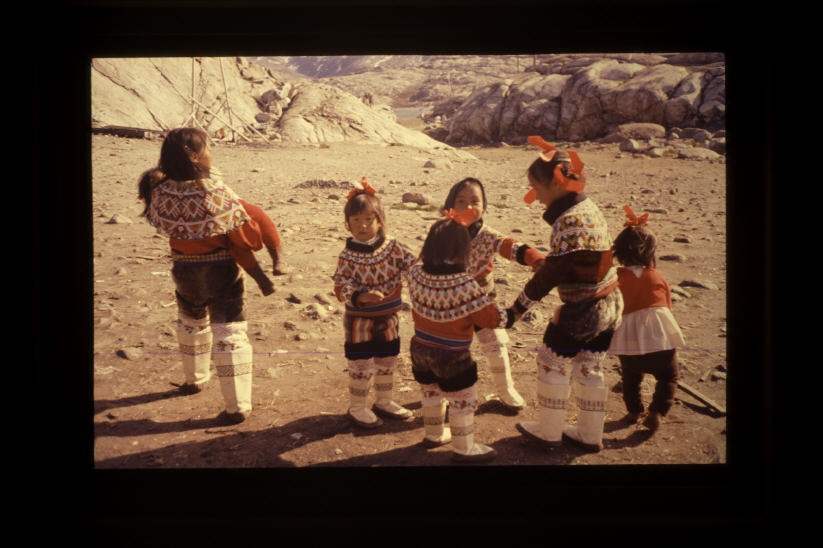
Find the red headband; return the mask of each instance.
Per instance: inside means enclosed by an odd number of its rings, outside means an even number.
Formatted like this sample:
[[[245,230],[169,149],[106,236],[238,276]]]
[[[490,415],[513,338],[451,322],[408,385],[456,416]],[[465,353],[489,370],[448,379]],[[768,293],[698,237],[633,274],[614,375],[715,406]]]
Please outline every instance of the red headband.
[[[582,191],[585,185],[584,182],[566,177],[563,173],[559,163],[554,170],[553,175],[563,189],[578,193]],[[529,136],[527,139],[529,143],[534,144],[542,149],[538,156],[544,161],[551,162],[559,150],[539,136]],[[585,164],[581,161],[576,151],[567,151],[570,161],[562,160],[560,162],[570,164],[570,171],[572,174],[581,175]],[[533,202],[536,194],[530,191],[523,199],[528,203]]]
[[[641,217],[637,217],[628,205],[624,205],[623,209],[627,216],[627,220],[624,224],[624,227],[635,227],[646,224],[649,216],[648,213],[644,213]]]
[[[469,226],[475,221],[476,213],[474,209],[466,209],[458,212],[451,208],[442,212],[444,216],[457,223],[465,227]]]
[[[358,194],[364,192],[371,195],[376,195],[376,191],[367,181],[367,177],[363,176],[360,182],[362,188],[355,188],[350,191],[347,196],[347,200],[349,200]]]

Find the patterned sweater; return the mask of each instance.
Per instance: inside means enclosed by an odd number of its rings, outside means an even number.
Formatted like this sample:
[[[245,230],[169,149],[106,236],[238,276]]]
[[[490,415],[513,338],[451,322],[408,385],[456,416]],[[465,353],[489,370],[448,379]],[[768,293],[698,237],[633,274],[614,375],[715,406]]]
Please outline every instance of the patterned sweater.
[[[345,249],[339,254],[337,268],[333,277],[335,294],[340,301],[345,303],[347,315],[366,317],[380,316],[398,312],[401,308],[402,275],[417,262],[417,258],[407,247],[393,239],[388,239],[382,236],[372,245],[357,242],[351,237],[347,239]],[[360,294],[371,290],[376,290],[384,293],[384,299],[376,303],[358,307],[357,299]]]
[[[412,314],[415,326],[414,338],[417,342],[432,347],[451,350],[468,350],[473,339],[475,326],[490,328],[505,327],[507,320],[507,312],[496,304],[483,290],[475,280],[458,265],[444,265],[436,267],[421,265],[416,265],[409,270],[408,277],[409,294],[412,302]]]
[[[618,288],[617,272],[612,263],[611,241],[605,220],[594,202],[581,193],[567,195],[554,203],[544,212],[543,217],[546,222],[552,225],[551,250],[542,268],[534,274],[521,293],[514,306],[516,313],[521,314],[548,294],[555,286],[563,303],[576,303],[604,297]]]
[[[524,265],[530,266],[544,257],[537,250],[527,245],[518,243],[514,238],[505,236],[490,227],[484,225],[482,219],[469,226],[469,231],[471,236],[470,253],[466,270],[487,292],[491,292],[493,288],[493,283],[490,276],[494,266],[493,262],[496,254]]]

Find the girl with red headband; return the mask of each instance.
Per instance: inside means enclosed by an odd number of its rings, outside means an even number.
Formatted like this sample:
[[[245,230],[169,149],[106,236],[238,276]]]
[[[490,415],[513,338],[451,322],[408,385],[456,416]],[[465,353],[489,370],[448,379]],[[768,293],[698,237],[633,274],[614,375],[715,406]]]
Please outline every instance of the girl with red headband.
[[[443,212],[447,217],[434,223],[429,231],[421,252],[422,265],[413,266],[409,271],[408,284],[415,330],[410,346],[413,376],[421,386],[425,435],[421,445],[435,447],[451,442],[454,460],[463,462],[486,461],[497,455],[492,448],[474,441],[474,415],[477,405],[477,365],[469,351],[476,327],[492,329],[505,326],[508,316],[479,285],[466,269],[469,260],[470,236],[467,226],[476,220],[472,210],[456,211],[452,209]],[[448,404],[449,428],[444,424]]]
[[[539,137],[530,137],[529,141],[543,150],[526,172],[531,189],[524,198],[527,203],[537,200],[546,207],[541,217],[552,226],[550,252],[544,264],[528,282],[512,307],[515,319],[556,287],[562,303],[547,326],[537,357],[538,421],[518,423],[517,429],[526,436],[548,446],[559,446],[564,438],[592,451],[601,450],[607,392],[603,376],[602,363],[620,319],[623,305],[616,270],[612,264],[611,242],[606,222],[597,205],[583,193],[585,184],[584,165],[575,151],[560,151]],[[576,425],[565,425],[566,407],[571,391],[571,379],[573,379],[578,412]]]
[[[483,184],[478,179],[469,177],[458,182],[450,189],[443,209],[453,209],[458,212],[470,210],[476,214],[467,227],[471,238],[469,257],[465,270],[472,276],[490,297],[496,298],[492,273],[495,258],[498,254],[507,259],[532,268],[536,271],[544,261],[543,255],[533,247],[517,242],[514,238],[505,236],[484,223],[483,215],[488,207]],[[483,328],[476,332],[481,349],[489,364],[492,379],[500,401],[506,408],[516,412],[525,407],[525,401],[514,386],[508,350],[506,345],[509,341],[508,335],[504,329],[493,329]]]
[[[369,428],[380,426],[383,422],[377,415],[396,420],[408,420],[414,418],[411,411],[393,401],[393,378],[400,348],[398,312],[401,308],[402,275],[417,261],[417,257],[404,245],[386,235],[386,220],[381,202],[374,189],[363,176],[361,188],[353,189],[349,194],[344,209],[345,223],[352,236],[347,239],[345,248],[339,255],[337,268],[333,277],[335,294],[340,301],[345,303],[344,325],[345,335],[344,349],[348,364],[350,403],[348,417],[359,426]],[[376,393],[376,400],[371,410],[367,405],[372,379]]]
[[[241,423],[251,413],[252,365],[252,348],[247,336],[244,300],[244,280],[238,264],[255,280],[265,296],[274,292],[273,285],[261,268],[253,253],[265,246],[273,258],[274,273],[278,274],[281,256],[280,238],[275,225],[262,209],[239,198],[222,180],[212,161],[207,134],[198,128],[180,128],[169,131],[163,142],[158,165],[142,173],[138,186],[139,197],[146,204],[142,214],[159,233],[169,237],[173,265],[171,270],[178,307],[177,335],[185,379],[179,390],[185,394],[197,394],[211,377],[210,364],[214,361],[226,406],[220,417],[224,422]]]
[[[616,259],[622,266],[617,269],[620,289],[624,299],[624,306],[622,320],[613,337],[609,352],[617,355],[620,360],[624,402],[628,411],[624,421],[634,424],[644,415],[644,407],[641,400],[640,387],[644,374],[651,374],[656,380],[655,390],[643,424],[652,430],[658,430],[661,416],[665,416],[672,406],[679,374],[675,348],[684,344],[683,335],[671,311],[671,292],[665,277],[655,268],[656,237],[647,227],[648,212],[638,218],[627,204],[624,209],[628,217],[623,230],[615,239],[613,248]]]

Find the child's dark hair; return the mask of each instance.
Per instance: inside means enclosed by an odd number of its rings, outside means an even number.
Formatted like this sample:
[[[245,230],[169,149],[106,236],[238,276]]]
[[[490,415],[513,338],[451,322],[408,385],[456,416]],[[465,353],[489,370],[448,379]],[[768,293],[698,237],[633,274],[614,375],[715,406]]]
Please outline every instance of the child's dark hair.
[[[380,199],[375,195],[370,194],[364,191],[360,191],[348,199],[344,207],[344,214],[347,228],[349,225],[349,218],[365,211],[372,211],[377,217],[380,223],[379,234],[385,237],[386,223],[385,214]]]
[[[453,208],[457,197],[457,194],[470,185],[477,185],[480,189],[483,201],[483,211],[485,212],[487,208],[487,202],[485,190],[483,185],[478,179],[471,177],[467,177],[452,186],[448,194],[442,209],[448,210]]]
[[[655,256],[656,248],[656,236],[646,227],[641,225],[639,226],[629,226],[623,229],[614,240],[613,247],[614,254],[617,259],[622,265],[627,266],[640,265],[646,267],[656,267],[656,260]]]
[[[160,159],[157,166],[148,170],[141,174],[138,185],[138,195],[145,203],[144,211],[140,215],[145,216],[149,209],[152,191],[161,182],[167,179],[171,179],[179,181],[198,180],[210,176],[209,168],[199,163],[208,144],[208,136],[205,131],[198,128],[187,127],[174,129],[168,132],[161,147]]]
[[[561,165],[561,169],[565,177],[583,182],[585,182],[585,176],[582,174],[575,174],[571,172],[571,160],[567,152],[558,149],[551,161],[547,162],[541,158],[534,160],[527,170],[528,177],[547,186],[554,177],[554,171],[557,165]]]
[[[467,228],[449,219],[442,219],[435,222],[430,229],[422,248],[420,256],[425,266],[437,266],[446,264],[446,261],[464,266],[468,261],[470,246],[470,235]]]

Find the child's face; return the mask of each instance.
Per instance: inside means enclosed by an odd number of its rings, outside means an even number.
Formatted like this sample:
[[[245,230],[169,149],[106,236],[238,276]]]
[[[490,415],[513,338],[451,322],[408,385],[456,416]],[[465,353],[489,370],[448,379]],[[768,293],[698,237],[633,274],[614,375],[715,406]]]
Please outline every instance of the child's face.
[[[367,241],[373,238],[378,234],[381,227],[382,226],[378,217],[373,211],[363,211],[349,217],[347,222],[349,230],[356,240]]]
[[[475,211],[475,221],[481,218],[484,212],[483,205],[483,198],[481,190],[479,186],[475,184],[469,184],[457,193],[455,197],[454,207],[455,211],[459,212],[467,209],[471,209]]]
[[[528,180],[530,187],[534,189],[537,195],[536,198],[540,203],[547,207],[550,206],[557,197],[556,186],[553,182],[546,184],[540,182],[528,175]]]

